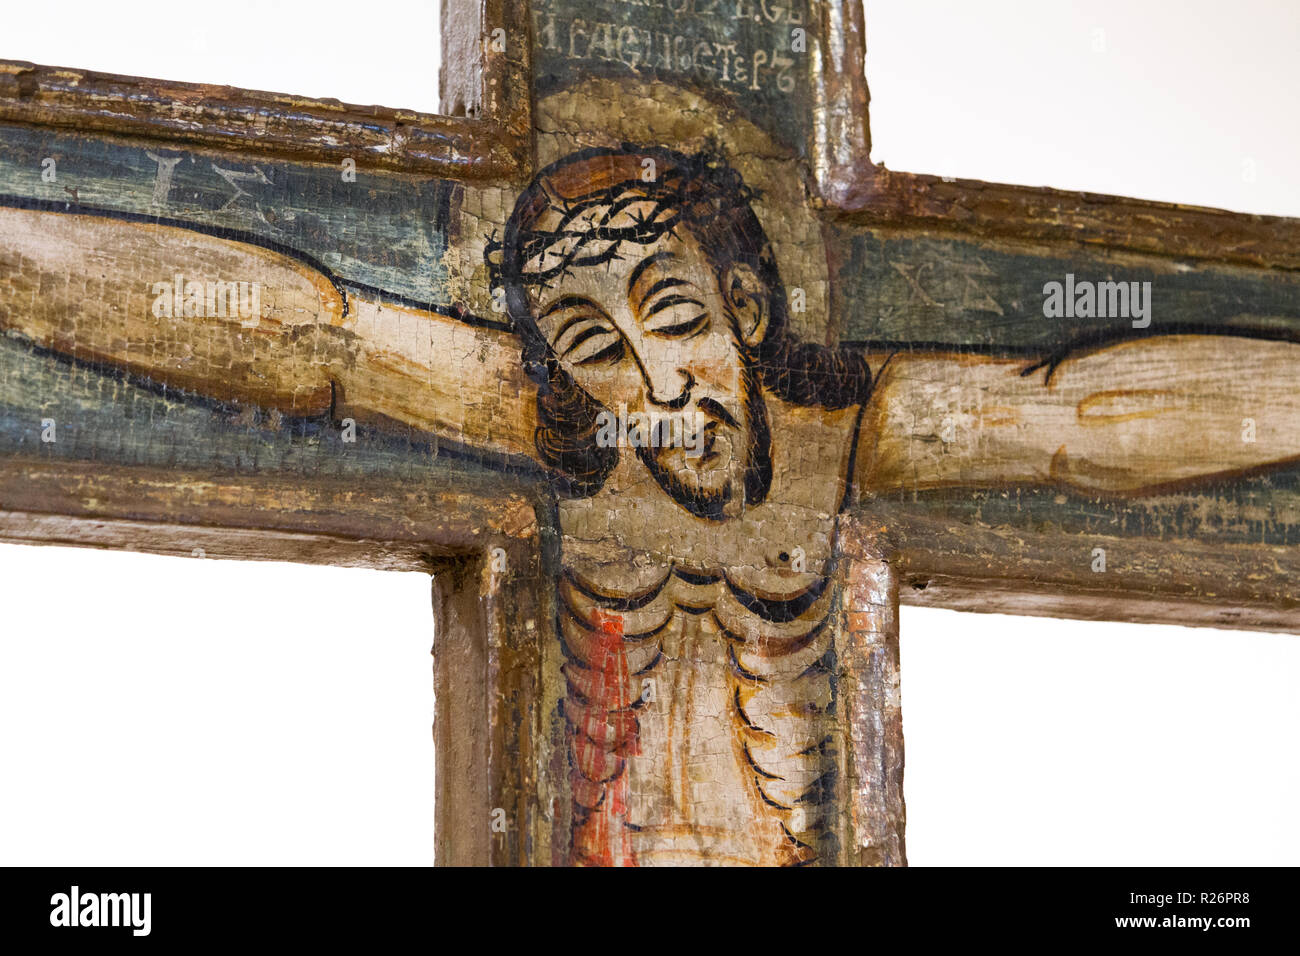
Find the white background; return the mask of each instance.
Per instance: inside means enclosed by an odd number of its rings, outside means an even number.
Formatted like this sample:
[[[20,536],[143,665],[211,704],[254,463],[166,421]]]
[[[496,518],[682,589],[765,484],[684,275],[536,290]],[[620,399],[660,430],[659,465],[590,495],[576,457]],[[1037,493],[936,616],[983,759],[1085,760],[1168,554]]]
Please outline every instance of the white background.
[[[429,584],[421,575],[0,545],[0,864],[429,863],[433,851]],[[914,864],[1300,863],[1300,639],[1269,634],[974,615],[906,608],[902,618],[909,855]],[[1300,215],[1300,12],[1289,2],[932,2],[867,0],[873,160],[900,169],[1188,202],[1262,213]],[[120,4],[64,0],[54,10],[29,3],[6,10],[0,57],[434,110],[438,52],[436,3],[227,3],[215,8],[133,0]]]

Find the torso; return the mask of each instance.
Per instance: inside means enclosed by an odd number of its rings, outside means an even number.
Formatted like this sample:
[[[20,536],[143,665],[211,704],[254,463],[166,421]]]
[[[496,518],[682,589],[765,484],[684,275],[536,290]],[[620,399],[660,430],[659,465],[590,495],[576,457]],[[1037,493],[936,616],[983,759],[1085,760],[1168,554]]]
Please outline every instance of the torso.
[[[576,862],[634,865],[684,863],[801,864],[815,861],[823,835],[832,761],[829,711],[833,702],[833,639],[837,601],[833,556],[836,515],[844,496],[844,478],[796,483],[788,454],[823,445],[842,459],[841,477],[847,474],[857,409],[834,412],[786,407],[773,410],[775,480],[767,501],[725,524],[692,517],[656,488],[608,488],[595,497],[560,503],[563,572],[558,587],[561,632],[566,646]]]

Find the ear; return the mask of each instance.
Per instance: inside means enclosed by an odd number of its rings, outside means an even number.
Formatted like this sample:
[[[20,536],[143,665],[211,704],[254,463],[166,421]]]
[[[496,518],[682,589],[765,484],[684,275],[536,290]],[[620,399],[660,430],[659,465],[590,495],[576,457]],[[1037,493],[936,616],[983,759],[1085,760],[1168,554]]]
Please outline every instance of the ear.
[[[721,292],[736,321],[738,334],[745,345],[750,348],[756,348],[765,338],[771,314],[770,302],[767,288],[753,268],[746,264],[737,263],[727,267],[721,278]]]

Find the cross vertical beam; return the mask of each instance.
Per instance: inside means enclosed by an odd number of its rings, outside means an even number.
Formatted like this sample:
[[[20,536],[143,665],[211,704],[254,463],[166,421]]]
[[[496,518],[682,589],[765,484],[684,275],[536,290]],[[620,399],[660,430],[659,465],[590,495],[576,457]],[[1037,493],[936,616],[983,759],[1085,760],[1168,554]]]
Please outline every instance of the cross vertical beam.
[[[844,592],[842,633],[839,645],[844,778],[840,811],[843,817],[842,863],[846,865],[901,866],[906,864],[903,780],[904,759],[900,679],[899,614],[899,580],[878,530],[858,518],[844,518],[839,529]]]
[[[532,534],[496,541],[477,553],[435,562],[433,575],[434,643],[435,861],[440,865],[542,865],[561,862],[568,846],[561,829],[565,802],[552,796],[555,789],[566,790],[566,777],[555,760],[563,751],[563,724],[556,721],[558,649],[547,625],[553,614],[548,573],[539,535]]]
[[[489,764],[489,649],[482,605],[484,564],[483,558],[447,562],[433,577],[434,636],[433,655],[435,790],[435,859],[439,865],[460,866],[488,863],[492,855],[491,818],[495,805],[487,771]]]

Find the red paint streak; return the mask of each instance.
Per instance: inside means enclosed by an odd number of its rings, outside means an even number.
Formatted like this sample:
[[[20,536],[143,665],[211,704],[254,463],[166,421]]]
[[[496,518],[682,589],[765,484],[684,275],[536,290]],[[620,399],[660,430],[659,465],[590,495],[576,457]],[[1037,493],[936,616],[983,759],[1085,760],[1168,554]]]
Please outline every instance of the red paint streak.
[[[574,831],[573,852],[576,859],[592,865],[609,866],[637,866],[630,830],[624,824],[628,815],[629,781],[626,768],[619,769],[619,761],[638,752],[635,720],[628,709],[633,704],[624,642],[622,616],[594,610],[591,619],[597,635],[590,667],[595,677],[582,728],[575,728],[574,745],[578,768],[586,768],[594,780],[603,782],[604,795],[600,803]],[[611,722],[624,731],[611,748],[595,742],[609,737],[607,726]]]

